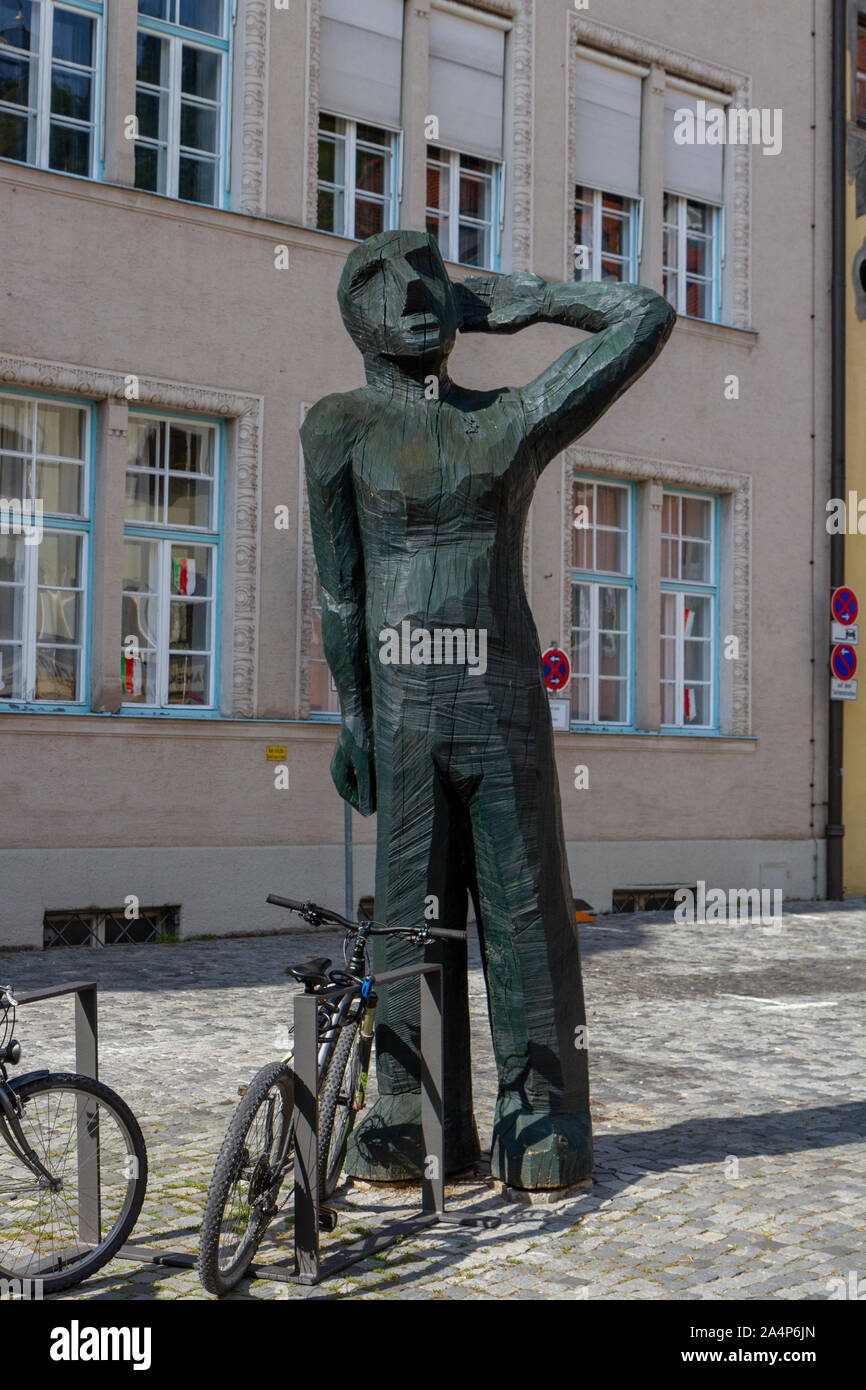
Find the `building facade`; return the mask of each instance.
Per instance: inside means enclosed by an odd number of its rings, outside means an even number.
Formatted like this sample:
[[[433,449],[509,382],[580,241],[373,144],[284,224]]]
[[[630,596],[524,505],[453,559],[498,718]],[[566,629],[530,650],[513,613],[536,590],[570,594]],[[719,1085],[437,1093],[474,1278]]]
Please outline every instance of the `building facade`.
[[[650,890],[707,885],[822,895],[827,693],[815,673],[827,650],[813,614],[826,601],[827,531],[814,498],[828,496],[828,143],[829,21],[795,26],[782,4],[681,5],[672,0],[609,0],[602,8],[563,0],[235,0],[0,0],[0,217],[5,295],[0,340],[0,731],[5,809],[0,846],[0,945],[37,946],[66,913],[99,923],[167,906],[187,936],[279,928],[267,891],[342,902],[344,809],[328,777],[339,714],[324,657],[298,431],[306,409],[323,395],[363,384],[361,362],[339,319],[335,285],[354,240],[393,226],[431,229],[455,279],[478,270],[641,281],[670,297],[681,317],[659,363],[541,479],[526,535],[525,582],[542,643],[573,655],[570,727],[555,736],[573,891],[600,912]],[[563,329],[537,326],[511,338],[457,342],[453,376],[476,387],[527,382],[565,347]],[[372,892],[375,821],[354,817],[355,895]]]

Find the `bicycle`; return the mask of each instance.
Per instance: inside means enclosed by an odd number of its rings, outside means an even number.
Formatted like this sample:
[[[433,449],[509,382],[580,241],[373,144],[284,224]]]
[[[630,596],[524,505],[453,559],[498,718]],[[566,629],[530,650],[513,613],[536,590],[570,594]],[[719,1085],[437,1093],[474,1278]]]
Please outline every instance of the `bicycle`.
[[[139,1216],[147,1187],[148,1164],[145,1143],[138,1122],[125,1102],[104,1084],[88,1076],[66,1072],[34,1071],[9,1080],[7,1068],[19,1064],[22,1048],[13,1034],[17,1004],[10,985],[0,986],[0,1150],[0,1278],[23,1290],[35,1287],[38,1295],[64,1290],[85,1280],[106,1264],[125,1243]]]
[[[246,1089],[233,1117],[215,1165],[201,1226],[198,1267],[201,1281],[207,1293],[227,1294],[246,1273],[271,1222],[288,1204],[293,1191],[294,1082],[292,1047],[282,1058],[261,1068]],[[377,925],[372,921],[353,922],[312,902],[303,903],[269,894],[267,902],[295,912],[313,927],[329,922],[345,929],[344,969],[331,969],[331,959],[320,957],[286,970],[310,994],[320,994],[336,985],[348,988],[337,1000],[322,998],[317,1019],[319,1093],[318,1100],[319,1198],[331,1197],[339,1181],[352,1129],[366,1098],[377,998],[367,960],[367,944],[373,935],[398,935],[421,947],[436,939],[466,940],[466,932],[427,926],[405,929]],[[320,1227],[331,1230],[336,1226],[336,1213],[320,1209]]]

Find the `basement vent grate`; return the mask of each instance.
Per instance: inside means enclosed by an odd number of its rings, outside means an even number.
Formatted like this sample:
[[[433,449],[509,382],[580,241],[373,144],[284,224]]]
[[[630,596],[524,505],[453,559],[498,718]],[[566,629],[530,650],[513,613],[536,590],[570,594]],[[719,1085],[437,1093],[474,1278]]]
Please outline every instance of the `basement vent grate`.
[[[671,887],[637,888],[614,890],[612,897],[612,913],[632,913],[652,911],[672,911],[679,905],[674,895],[684,891],[683,886]],[[694,886],[690,891],[696,893]]]
[[[46,912],[43,921],[43,949],[95,947],[123,944],[150,944],[179,940],[180,906],[138,908],[136,917],[128,918],[124,909],[92,909]]]

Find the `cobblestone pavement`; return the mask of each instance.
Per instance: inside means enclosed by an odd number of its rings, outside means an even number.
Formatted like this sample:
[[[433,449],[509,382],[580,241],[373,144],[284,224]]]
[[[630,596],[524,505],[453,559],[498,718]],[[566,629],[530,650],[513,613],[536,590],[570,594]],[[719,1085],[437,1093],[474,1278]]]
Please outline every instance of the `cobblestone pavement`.
[[[779,932],[753,925],[678,926],[668,914],[605,917],[582,929],[597,1162],[593,1186],[556,1205],[529,1207],[504,1203],[481,1174],[447,1189],[451,1206],[501,1214],[495,1230],[449,1229],[411,1240],[314,1291],[261,1280],[243,1284],[233,1298],[366,1297],[489,1299],[825,1299],[866,1292],[866,1045],[862,1027],[866,979],[866,902],[792,905]],[[100,982],[101,1076],[133,1105],[147,1139],[152,1176],[137,1235],[193,1250],[207,1182],[242,1081],[282,1048],[290,1007],[284,964],[314,954],[339,955],[339,937],[312,934],[32,954],[0,953],[0,978],[23,988],[88,976]],[[116,1262],[65,1299],[205,1299],[196,1274]],[[25,1066],[69,1067],[73,1063],[71,998],[22,1009],[16,1031],[25,1047]],[[496,1087],[477,948],[471,976],[477,1114],[483,1143],[488,1142]],[[417,1201],[417,1195],[345,1187],[336,1202],[352,1212],[328,1243],[375,1228],[377,1212]],[[285,1235],[261,1253],[262,1260],[290,1254]]]

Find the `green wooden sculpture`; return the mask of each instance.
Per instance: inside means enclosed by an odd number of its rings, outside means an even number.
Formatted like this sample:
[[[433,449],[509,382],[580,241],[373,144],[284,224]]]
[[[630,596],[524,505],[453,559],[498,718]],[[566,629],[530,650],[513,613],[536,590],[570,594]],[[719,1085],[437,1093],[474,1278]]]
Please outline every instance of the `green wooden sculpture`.
[[[646,288],[615,283],[547,283],[536,275],[481,276],[451,284],[433,237],[406,230],[374,236],[349,254],[338,289],[344,325],[363,354],[367,386],[320,400],[302,427],[314,548],[322,586],[324,648],[341,700],[342,723],[331,771],[340,794],[365,816],[377,809],[376,920],[410,926],[437,914],[440,926],[464,927],[471,893],[481,938],[499,1087],[492,1141],[491,1172],[510,1185],[531,1189],[569,1186],[592,1172],[592,1148],[582,986],[547,698],[542,678],[540,647],[521,578],[524,526],[539,474],[566,446],[583,434],[650,365],[670,335],[676,316],[667,301]],[[382,991],[375,1032],[379,1099],[354,1134],[347,1167],[354,1175],[376,1179],[416,1177],[424,1167],[420,1128],[417,980]],[[455,385],[446,368],[458,332],[512,333],[542,321],[591,332],[526,387],[477,391]],[[470,1165],[479,1155],[472,1105],[466,947],[449,942],[428,952],[443,963],[445,1000],[445,1159],[448,1172]],[[411,944],[379,941],[375,968],[395,968],[418,958]]]

